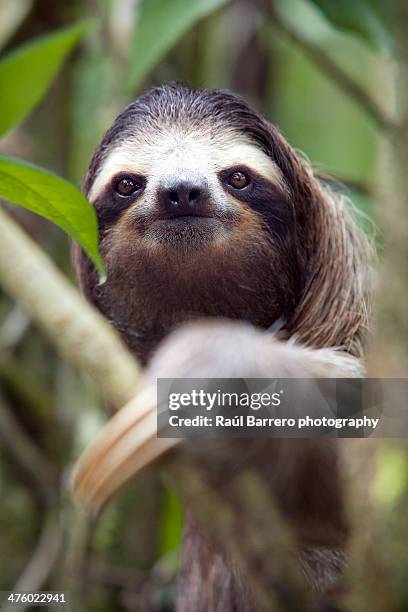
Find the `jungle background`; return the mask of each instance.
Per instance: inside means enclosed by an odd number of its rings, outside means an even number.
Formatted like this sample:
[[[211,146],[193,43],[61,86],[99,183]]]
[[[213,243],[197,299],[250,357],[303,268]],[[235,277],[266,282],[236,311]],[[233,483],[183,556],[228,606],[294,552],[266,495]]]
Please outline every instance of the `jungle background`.
[[[28,117],[0,140],[0,152],[40,165],[80,186],[94,148],[118,112],[145,88],[167,81],[182,81],[194,87],[222,87],[242,94],[280,128],[291,144],[301,151],[322,175],[329,177],[335,188],[344,189],[363,214],[361,222],[383,256],[387,240],[394,245],[393,255],[384,258],[384,276],[391,282],[380,298],[381,351],[373,352],[372,365],[376,373],[398,353],[398,375],[407,375],[407,295],[405,291],[407,219],[405,180],[405,139],[394,135],[391,118],[407,90],[396,87],[398,34],[391,27],[390,3],[380,0],[276,0],[270,1],[228,0],[0,0],[0,44],[2,57],[24,44],[86,19],[86,30],[78,37],[47,91]],[[74,538],[68,480],[73,463],[108,417],[99,387],[88,375],[60,356],[54,345],[10,291],[0,291],[0,591],[34,584],[38,590],[73,590],[84,610],[107,611],[149,610],[164,612],[173,608],[183,517],[176,489],[155,472],[145,472],[112,501],[93,527],[92,542],[86,553],[86,586],[75,573],[70,540]],[[383,543],[379,554],[371,555],[367,538],[356,547],[357,571],[366,568],[361,597],[354,602],[352,610],[406,610],[408,594],[404,581],[408,560],[407,532],[401,521],[407,504],[408,474],[404,444],[383,444],[376,456],[376,474],[370,494],[375,503],[370,535]],[[2,207],[74,283],[67,235],[52,223],[4,200]],[[389,163],[393,155],[402,160],[400,176],[393,175],[397,164]],[[15,263],[11,255],[6,265],[12,269]],[[400,135],[406,123],[402,112]],[[404,66],[404,49],[398,61]]]

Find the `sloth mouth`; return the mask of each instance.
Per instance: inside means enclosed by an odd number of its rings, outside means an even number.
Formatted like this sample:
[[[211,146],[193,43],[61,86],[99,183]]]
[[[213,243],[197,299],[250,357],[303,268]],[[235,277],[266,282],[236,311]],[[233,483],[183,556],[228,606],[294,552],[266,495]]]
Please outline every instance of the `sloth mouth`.
[[[203,210],[187,209],[185,207],[175,210],[159,216],[158,219],[163,220],[191,219],[213,218],[213,215],[207,210]]]
[[[229,210],[224,205],[224,208],[209,205],[198,207],[182,205],[171,210],[156,210],[149,214],[142,210],[137,211],[132,220],[140,238],[146,241],[147,245],[159,245],[173,249],[179,247],[183,253],[193,251],[210,244],[225,240],[235,226],[239,216],[235,210]]]
[[[181,223],[189,223],[196,224],[209,219],[213,219],[215,218],[207,215],[187,214],[180,214],[180,215],[169,217],[165,217],[157,220],[157,221],[167,223],[174,224]]]
[[[181,215],[176,217],[155,219],[145,231],[145,238],[156,243],[166,244],[174,246],[184,244],[185,246],[198,247],[200,244],[207,243],[216,239],[224,229],[225,224],[219,219],[215,217],[196,215]]]
[[[164,230],[171,230],[172,228],[175,230],[184,228],[194,230],[194,229],[213,228],[219,227],[222,223],[222,221],[216,217],[193,215],[180,215],[180,216],[168,218],[161,218],[154,220],[151,227]]]

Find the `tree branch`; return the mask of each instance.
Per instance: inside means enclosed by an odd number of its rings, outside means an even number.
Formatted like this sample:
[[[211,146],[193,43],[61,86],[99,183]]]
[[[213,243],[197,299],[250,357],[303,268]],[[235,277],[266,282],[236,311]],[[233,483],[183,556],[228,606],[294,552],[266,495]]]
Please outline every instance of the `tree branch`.
[[[66,535],[67,547],[63,564],[62,583],[62,589],[68,592],[72,609],[78,612],[85,612],[88,608],[86,601],[89,583],[89,561],[91,553],[93,535],[97,525],[99,516],[91,516],[85,513],[79,508],[73,504],[71,499],[67,498],[64,507],[65,513],[64,530]]]
[[[10,217],[4,210],[0,208],[0,224],[2,228],[2,237],[0,243],[0,283],[5,289],[44,330],[63,357],[83,372],[91,376],[113,406],[119,408],[134,395],[140,372],[138,364],[123,345],[116,333],[103,316],[87,303],[41,250]],[[34,481],[44,495],[49,496],[49,467],[27,436],[20,429],[4,404],[0,404],[1,434],[4,442],[21,465],[28,470]],[[94,522],[73,507],[66,522],[69,533],[66,566],[70,596],[79,604],[84,586],[85,574],[80,578],[79,568],[83,568],[89,549],[88,543]],[[49,535],[51,528],[47,524],[33,557],[17,586],[21,589],[38,590],[54,564],[57,552],[51,545],[53,539]]]
[[[41,326],[63,356],[82,371],[90,375],[102,390],[108,400],[116,407],[120,407],[130,399],[134,394],[140,372],[138,365],[119,339],[116,333],[103,316],[87,303],[40,249],[11,218],[4,210],[0,209],[0,224],[2,228],[2,234],[0,242],[0,283],[5,289]]]
[[[2,443],[19,466],[30,476],[33,486],[38,491],[40,498],[51,504],[55,497],[55,493],[57,481],[57,473],[53,467],[41,453],[38,447],[35,446],[31,439],[20,426],[17,420],[7,405],[4,397],[0,394],[0,420],[1,424],[0,433],[0,439]]]

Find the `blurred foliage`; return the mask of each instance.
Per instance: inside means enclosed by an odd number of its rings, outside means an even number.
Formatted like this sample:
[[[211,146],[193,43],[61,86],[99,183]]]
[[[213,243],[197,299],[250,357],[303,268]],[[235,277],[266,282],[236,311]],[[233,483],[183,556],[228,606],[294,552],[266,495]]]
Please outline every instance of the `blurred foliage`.
[[[84,24],[80,24],[31,42],[10,53],[0,63],[0,88],[3,92],[0,102],[0,135],[13,128],[26,117],[41,99],[46,92],[68,53],[88,29]]]
[[[144,77],[191,26],[223,5],[227,0],[185,0],[175,0],[165,3],[161,0],[149,0],[141,3],[139,18],[135,30],[131,48],[131,59],[126,80],[126,89],[131,92],[138,87]]]
[[[390,3],[383,0],[344,0],[341,2],[334,0],[312,0],[321,10],[335,26],[359,35],[375,49],[381,51],[385,51],[390,53],[393,49],[393,38],[391,30],[390,9]]]
[[[291,143],[306,154],[317,169],[350,181],[370,181],[374,174],[376,154],[375,145],[377,136],[375,128],[362,110],[324,74],[320,73],[300,49],[293,46],[275,29],[268,30],[268,39],[272,39],[282,58],[279,68],[278,88],[281,93],[276,102],[276,120]],[[280,2],[279,6],[287,20],[306,35],[314,38],[336,58],[338,62],[368,88],[375,82],[375,58],[359,39],[350,39],[331,27],[311,5],[297,0],[289,0],[289,2]],[[356,67],[356,56],[360,60]]]
[[[289,39],[272,17],[277,10],[288,25],[316,44],[374,96],[388,100],[392,61],[387,54],[392,46],[383,0],[276,0],[268,2],[209,0],[36,0],[0,0],[0,40],[5,54],[0,66],[0,124],[3,132],[25,120],[0,142],[0,152],[44,166],[79,185],[96,144],[119,110],[146,87],[169,80],[181,80],[195,87],[224,87],[239,92],[269,117],[322,174],[332,175],[367,214],[374,215],[376,204],[374,196],[378,134],[369,116]],[[160,612],[171,609],[183,517],[176,494],[154,474],[147,473],[110,505],[99,520],[89,558],[87,606],[88,611],[152,610]],[[52,347],[7,297],[0,293],[0,406],[14,414],[19,428],[27,434],[63,483],[70,464],[83,446],[98,431],[106,410],[96,388],[56,357]],[[2,444],[0,448],[0,519],[3,554],[0,561],[0,589],[11,589],[35,549],[48,508],[26,473]],[[12,192],[0,192],[4,197],[44,214],[72,234],[84,230],[86,206],[81,209],[81,226],[72,230],[72,217],[63,219],[78,198],[62,180],[24,164],[27,188],[35,171],[36,195],[16,197]],[[26,211],[10,209],[30,234],[68,274],[72,274],[66,238],[59,230]],[[375,498],[397,504],[406,492],[406,459],[391,449],[381,456]],[[63,570],[62,558],[50,573],[45,588],[60,589]],[[57,202],[46,203],[46,184],[59,180]],[[94,19],[95,27],[85,35],[83,20]],[[10,163],[0,159],[0,173]],[[76,52],[66,57],[75,44]]]

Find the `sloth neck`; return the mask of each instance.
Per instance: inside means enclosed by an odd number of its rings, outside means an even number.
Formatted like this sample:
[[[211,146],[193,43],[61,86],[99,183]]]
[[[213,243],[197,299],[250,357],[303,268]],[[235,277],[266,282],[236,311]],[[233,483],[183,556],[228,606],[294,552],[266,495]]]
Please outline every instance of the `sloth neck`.
[[[184,323],[207,318],[221,318],[244,321],[266,330],[271,327],[276,320],[286,318],[287,308],[283,302],[278,299],[276,292],[257,279],[252,285],[249,279],[246,285],[241,284],[234,287],[227,283],[193,284],[186,287],[173,285],[168,287],[165,282],[155,286],[150,283],[145,285],[141,282],[134,288],[128,288],[125,299],[118,300],[108,291],[99,302],[99,306],[120,333],[131,351],[135,353],[145,365],[160,343],[173,331]]]

